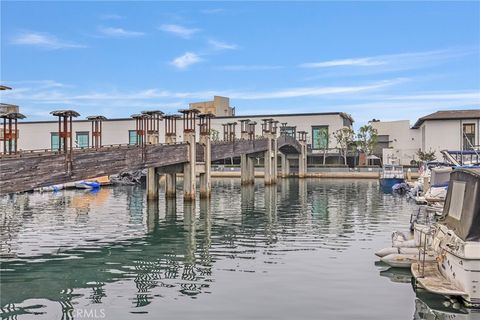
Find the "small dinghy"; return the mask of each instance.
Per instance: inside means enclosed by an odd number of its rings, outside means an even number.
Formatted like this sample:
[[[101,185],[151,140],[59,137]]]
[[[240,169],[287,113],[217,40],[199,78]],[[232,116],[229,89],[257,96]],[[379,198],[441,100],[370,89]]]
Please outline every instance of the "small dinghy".
[[[80,181],[75,183],[75,187],[78,189],[96,189],[100,188],[100,183],[95,181]]]
[[[399,248],[415,248],[416,246],[415,239],[407,239],[407,237],[401,232],[397,231],[392,233],[392,247]]]
[[[60,184],[59,185],[55,185],[44,187],[40,187],[42,188],[35,189],[35,191],[44,192],[57,192],[63,189],[64,189],[64,185]]]
[[[396,253],[382,257],[380,260],[385,263],[393,267],[400,268],[410,268],[413,263],[417,263],[419,255],[417,254],[394,254]],[[427,254],[426,256],[425,254],[425,261],[435,261],[436,256]],[[423,262],[423,255],[421,258]]]
[[[410,255],[415,254],[413,255],[418,255],[419,251],[419,249],[415,247],[416,248],[408,247],[390,247],[388,248],[384,248],[376,252],[375,251],[375,255],[381,258],[391,254],[405,254]]]

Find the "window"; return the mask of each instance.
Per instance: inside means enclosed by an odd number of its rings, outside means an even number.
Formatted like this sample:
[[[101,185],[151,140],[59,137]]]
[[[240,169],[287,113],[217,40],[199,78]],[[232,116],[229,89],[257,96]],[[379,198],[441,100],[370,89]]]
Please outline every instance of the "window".
[[[79,148],[88,148],[89,146],[89,132],[87,131],[85,132],[76,132],[76,146]]]
[[[295,138],[296,131],[296,127],[291,126],[287,126],[285,127],[281,127],[281,130],[286,134],[284,135],[289,136]]]
[[[58,132],[51,132],[51,149],[54,150],[59,150],[60,146],[61,145],[59,144],[64,142],[59,140]],[[63,144],[62,145],[63,147]]]
[[[450,199],[450,203],[448,215],[453,218],[457,220],[460,220],[462,213],[465,193],[466,187],[466,183],[461,181],[453,181],[451,198]]]
[[[312,127],[312,149],[316,150],[323,149],[328,149],[329,139],[328,126],[314,126],[316,127]]]
[[[130,145],[134,145],[137,144],[137,135],[136,130],[129,130],[129,143]]]
[[[463,124],[463,149],[466,150],[470,150],[474,149],[475,143],[476,145],[475,130],[475,124]]]

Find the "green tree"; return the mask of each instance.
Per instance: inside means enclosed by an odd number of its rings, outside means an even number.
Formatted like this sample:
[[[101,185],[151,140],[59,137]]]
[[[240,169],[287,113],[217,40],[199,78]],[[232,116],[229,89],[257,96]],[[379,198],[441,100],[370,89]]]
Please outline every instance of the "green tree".
[[[215,129],[210,129],[210,136],[213,142],[218,142],[219,140],[219,131]]]
[[[359,132],[357,134],[357,143],[358,149],[365,153],[367,157],[371,155],[378,141],[378,135],[377,130],[370,125],[365,125],[359,128]]]
[[[417,155],[420,161],[425,162],[433,161],[436,160],[435,151],[430,149],[429,151],[425,151],[419,150],[417,151]]]
[[[335,137],[337,144],[337,148],[338,148],[341,155],[344,159],[344,164],[347,165],[347,157],[349,149],[349,148],[352,144],[354,140],[354,132],[351,128],[345,127],[340,129],[339,129],[333,133],[334,138]]]

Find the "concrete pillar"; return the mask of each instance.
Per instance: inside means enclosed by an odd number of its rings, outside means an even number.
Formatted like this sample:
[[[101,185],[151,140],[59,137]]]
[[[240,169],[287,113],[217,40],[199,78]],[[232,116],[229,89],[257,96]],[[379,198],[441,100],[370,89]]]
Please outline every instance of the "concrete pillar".
[[[289,177],[290,172],[289,161],[286,155],[282,153],[280,153],[281,161],[281,176],[282,178],[286,178]]]
[[[211,141],[209,135],[202,135],[200,138],[200,142],[204,148],[204,164],[205,168],[204,173],[200,174],[200,198],[206,198],[210,197],[211,193]]]
[[[166,174],[165,175],[165,196],[168,200],[168,198],[172,199],[176,198],[176,174],[174,173],[168,173]],[[170,144],[174,144],[176,141],[176,134],[172,131],[165,135],[165,143]],[[166,121],[169,121],[168,127],[173,126],[173,122],[177,120],[172,120],[172,118],[170,118]],[[173,130],[173,127],[169,129]]]
[[[240,164],[241,168],[241,184],[243,185],[247,185],[254,184],[254,159],[245,154],[244,154],[242,155],[241,156],[241,160]]]
[[[158,199],[159,179],[156,168],[152,167],[147,169],[147,196],[147,200],[156,200]]]
[[[299,178],[303,178],[306,176],[307,170],[307,146],[305,142],[300,142],[301,146],[301,152],[299,155],[299,174],[298,172]]]
[[[187,201],[191,201],[195,200],[196,188],[196,148],[195,133],[187,131],[183,133],[185,142],[187,142],[188,146],[188,161],[184,165],[184,200]]]
[[[276,136],[273,136],[272,139],[272,183],[276,183],[278,179],[278,141]]]
[[[168,198],[176,198],[176,174],[174,173],[168,173],[166,174],[165,175],[165,197]]]
[[[271,175],[272,167],[271,148],[270,146],[266,152],[265,151],[264,160],[264,181],[265,185],[269,185],[272,184],[272,179]],[[269,146],[271,145],[270,140],[269,141]]]

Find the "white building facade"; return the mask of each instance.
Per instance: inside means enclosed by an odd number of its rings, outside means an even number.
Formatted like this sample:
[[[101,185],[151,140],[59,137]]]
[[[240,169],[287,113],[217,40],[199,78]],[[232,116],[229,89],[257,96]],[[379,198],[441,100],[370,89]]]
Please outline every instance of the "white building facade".
[[[349,115],[341,112],[320,113],[251,115],[212,118],[211,123],[212,128],[218,132],[221,141],[223,137],[223,128],[222,124],[234,122],[239,123],[236,127],[236,136],[240,139],[240,120],[246,119],[256,122],[256,136],[262,136],[261,119],[271,119],[279,121],[279,128],[282,123],[286,123],[287,132],[307,131],[308,135],[307,142],[314,153],[318,153],[326,147],[332,152],[336,152],[337,144],[332,137],[334,132],[345,127],[352,128],[353,120]],[[19,136],[18,145],[18,150],[58,149],[58,123],[53,116],[51,121],[25,121],[19,122],[18,127]],[[121,144],[136,144],[135,120],[127,117],[122,119],[106,119],[102,125],[102,145]],[[76,119],[73,123],[73,130],[72,135],[75,147],[81,148],[91,146],[91,121]],[[177,122],[177,141],[183,141],[183,131],[181,118]],[[159,133],[159,143],[165,142],[165,131],[164,122],[160,121]],[[320,132],[327,132],[330,138],[326,140]]]
[[[418,160],[417,152],[420,150],[424,152],[435,152],[436,160],[443,160],[441,150],[480,150],[480,110],[450,110],[446,111],[438,111],[418,119],[411,128],[408,120],[392,121],[383,122],[381,121],[371,121],[370,123],[377,131],[379,138],[379,147],[377,151],[382,157],[384,163],[398,162],[403,165],[407,165]]]

